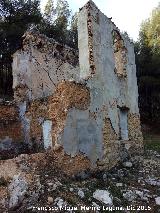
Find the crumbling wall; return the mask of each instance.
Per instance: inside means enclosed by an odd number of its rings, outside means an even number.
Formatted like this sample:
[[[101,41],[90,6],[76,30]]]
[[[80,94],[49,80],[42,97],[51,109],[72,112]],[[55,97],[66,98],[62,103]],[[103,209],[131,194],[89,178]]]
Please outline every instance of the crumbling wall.
[[[53,140],[56,146],[60,143],[57,141],[61,139],[59,138],[61,133],[64,129],[65,123],[69,109],[74,108],[82,110],[86,110],[88,107],[90,103],[90,93],[87,87],[81,84],[78,84],[74,82],[69,82],[65,81],[59,84],[58,84],[55,92],[54,95],[49,98],[49,117],[53,122],[53,132],[52,130],[53,136]]]
[[[142,150],[142,138],[138,105],[138,93],[136,81],[136,70],[133,46],[128,37],[121,34],[119,30],[109,18],[102,14],[91,0],[80,11],[78,20],[79,58],[78,64],[78,52],[36,32],[28,32],[24,35],[23,48],[15,53],[13,57],[13,84],[15,100],[18,107],[26,142],[33,146],[36,151],[51,147],[56,153],[61,152],[76,158],[82,154],[90,159],[92,166],[98,166],[98,168],[110,168],[115,165],[122,157],[124,149],[133,153],[138,149]],[[125,113],[124,120],[127,136],[122,138],[122,127],[120,117],[124,109]]]
[[[130,141],[129,143],[129,147],[127,148],[131,148],[131,152],[133,154],[142,154],[143,152],[143,137],[141,129],[140,120],[140,116],[138,114],[134,114],[130,113],[128,117],[129,135]],[[134,149],[132,149],[133,146],[132,143],[134,144]]]
[[[52,144],[52,148],[56,150],[60,148],[63,144],[66,152],[68,150],[69,144],[65,143],[66,137],[66,132],[65,127],[67,120],[68,114],[71,109],[85,110],[89,107],[90,101],[90,94],[89,89],[84,85],[86,84],[79,83],[79,73],[78,52],[75,50],[60,44],[55,41],[37,33],[32,32],[28,32],[24,35],[23,48],[15,53],[13,57],[13,77],[14,81],[13,84],[15,100],[23,117],[21,115],[24,129],[25,136],[29,129],[29,136],[27,137],[32,147],[36,151],[42,150],[46,147],[44,143],[48,140],[47,143]],[[25,115],[22,113],[25,105],[26,107]],[[44,124],[50,123],[50,127]],[[76,153],[79,154],[79,148]],[[70,154],[73,155],[72,151]]]
[[[17,90],[21,87],[27,88],[27,92],[23,90],[25,94],[23,96],[27,96],[28,100],[33,100],[39,98],[48,96],[53,94],[55,90],[57,84],[63,80],[74,80],[78,79],[79,71],[78,58],[78,54],[77,50],[75,50],[64,45],[60,44],[53,39],[50,39],[45,36],[38,33],[39,32],[33,32],[29,31],[24,35],[23,44],[23,48],[15,53],[13,56],[13,67],[12,65],[13,73],[13,87],[15,96],[15,100],[19,99],[19,94],[17,97]]]
[[[120,143],[118,135],[115,132],[112,126],[110,119],[105,118],[104,122],[103,133],[104,151],[104,153],[103,160],[100,162],[98,164],[100,168],[103,167],[101,168],[107,167],[109,169],[116,165],[120,159],[119,151],[120,149]]]
[[[48,120],[49,116],[48,109],[48,98],[43,98],[45,99],[40,99],[29,102],[26,111],[26,116],[30,121],[30,129],[29,133],[30,135],[30,139],[32,146],[35,151],[38,151],[43,150],[44,146],[43,141],[43,130],[42,126],[44,121],[47,120]]]
[[[124,42],[119,32],[120,31],[114,30],[112,31],[113,43],[114,56],[115,62],[115,71],[114,69],[115,73],[119,76],[117,77],[126,77],[127,73],[126,72],[127,56],[127,49],[125,47]]]
[[[134,153],[135,147],[135,143],[142,151],[142,137],[140,125],[140,119],[138,105],[138,93],[136,80],[136,72],[134,51],[134,47],[129,38],[121,34],[119,30],[112,21],[101,12],[91,0],[80,10],[78,23],[79,39],[79,50],[80,72],[80,77],[86,81],[91,93],[90,113],[94,115],[96,122],[98,119],[97,128],[101,128],[100,135],[103,131],[103,138],[102,143],[104,152],[103,154],[104,160],[97,163],[102,166],[105,161],[105,163],[107,168],[115,164],[121,157],[121,153],[122,149],[120,148],[126,145],[127,149],[129,141],[131,141],[130,146]],[[128,117],[128,125],[129,137],[127,141],[121,141],[120,116],[120,111],[123,109],[127,109]],[[132,123],[131,118],[136,117],[136,121]],[[133,138],[133,135],[136,136],[138,127],[138,137]]]
[[[88,110],[83,111],[75,109],[71,109],[68,113],[66,122],[64,130],[62,134],[62,139],[63,145],[65,152],[73,157],[77,155],[79,152],[82,153],[89,158],[92,164],[92,166],[95,166],[98,159],[101,160],[102,156],[102,149],[103,149],[101,141],[102,141],[101,133],[101,129],[97,127],[97,123],[95,119],[91,118]]]
[[[67,118],[67,114],[68,114],[70,109],[78,109],[82,111],[87,109],[89,107],[90,101],[90,93],[87,87],[86,86],[79,83],[73,82],[63,81],[57,85],[56,89],[53,95],[45,98],[33,101],[31,101],[28,105],[26,115],[27,117],[30,121],[30,136],[32,143],[32,144],[36,145],[36,149],[38,150],[44,147],[44,143],[43,126],[44,122],[48,120],[52,122],[52,129],[51,133],[52,137],[52,146],[56,149],[62,145],[63,141],[61,137],[65,127]],[[66,135],[64,135],[64,138],[66,138]]]

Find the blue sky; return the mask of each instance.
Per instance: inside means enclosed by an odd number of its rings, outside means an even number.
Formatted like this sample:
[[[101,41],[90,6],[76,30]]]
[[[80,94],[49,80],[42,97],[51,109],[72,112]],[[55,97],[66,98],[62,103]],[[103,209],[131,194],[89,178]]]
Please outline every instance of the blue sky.
[[[156,7],[160,1],[160,0],[93,0],[98,7],[103,13],[109,17],[112,17],[112,21],[114,21],[114,22],[121,31],[127,31],[127,32],[132,39],[137,40],[141,22],[149,17],[151,13],[152,9]],[[68,0],[70,7],[73,11],[74,12],[79,10],[87,1],[88,0]],[[41,0],[41,6],[42,10],[43,10],[45,3],[46,5],[47,0]]]

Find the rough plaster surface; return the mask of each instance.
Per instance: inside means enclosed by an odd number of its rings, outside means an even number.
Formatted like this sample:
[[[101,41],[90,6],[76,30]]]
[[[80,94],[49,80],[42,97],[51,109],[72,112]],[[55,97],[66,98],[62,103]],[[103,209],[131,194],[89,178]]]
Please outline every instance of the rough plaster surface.
[[[29,103],[27,109],[26,118],[30,120],[30,137],[32,141],[32,142],[36,142],[36,145],[37,149],[41,147],[44,147],[45,134],[44,133],[44,125],[43,125],[45,120],[50,120],[52,123],[51,133],[52,137],[52,144],[54,148],[59,147],[62,143],[63,142],[61,137],[65,126],[68,112],[73,108],[78,109],[83,113],[83,110],[85,110],[89,107],[90,99],[90,94],[88,89],[86,86],[73,82],[69,82],[65,81],[63,82],[62,82],[57,85],[55,93],[51,96],[47,97],[43,99],[35,100]]]
[[[128,140],[128,110],[120,110],[119,117],[119,119],[120,123],[119,121],[120,129],[120,135],[122,140]]]
[[[30,129],[30,121],[26,116],[26,112],[27,104],[25,100],[24,102],[20,103],[19,106],[19,115],[21,120],[23,131],[24,138],[24,142],[28,144],[30,143],[30,133],[29,135]]]
[[[53,134],[53,140],[56,146],[59,142],[59,138],[64,128],[66,117],[67,119],[68,110],[72,108],[76,108],[82,110],[84,110],[88,108],[90,101],[90,93],[88,89],[85,85],[78,84],[74,82],[69,82],[65,81],[59,84],[58,84],[55,92],[54,95],[49,98],[49,118],[53,120],[53,125],[54,127],[52,132]]]
[[[19,85],[27,86],[27,93],[26,95],[29,100],[31,100],[44,97],[45,96],[53,95],[56,85],[63,80],[72,80],[78,79],[79,72],[78,59],[78,53],[77,51],[66,46],[60,44],[53,39],[49,39],[42,35],[35,33],[28,32],[24,35],[23,46],[23,51],[22,49],[16,52],[13,56],[13,66],[12,64],[13,72],[13,89],[16,90]],[[15,99],[17,99],[17,96],[15,92]]]
[[[97,124],[95,120],[90,118],[89,119],[89,114],[88,110],[84,111],[73,109],[71,109],[68,114],[63,133],[62,138],[64,150],[65,150],[68,155],[69,153],[72,157],[73,156],[79,152],[83,153],[84,154],[95,164],[97,160],[102,158],[102,142],[101,144],[102,139],[102,135],[100,131],[102,129],[98,128],[97,129]]]
[[[62,145],[64,152],[73,157],[81,153],[88,157],[95,166],[97,164],[101,168],[105,167],[110,168],[118,163],[122,155],[121,150],[122,144],[131,148],[132,152],[142,149],[142,135],[140,125],[140,119],[138,105],[138,94],[134,50],[133,45],[127,36],[122,35],[114,23],[101,12],[91,0],[79,11],[78,27],[79,64],[78,61],[78,52],[68,47],[61,45],[54,40],[49,39],[42,35],[32,32],[27,32],[24,36],[23,49],[16,52],[13,57],[13,86],[15,93],[15,99],[18,104],[22,102],[22,106],[27,102],[26,112],[22,117],[29,121],[27,127],[30,131],[30,139],[39,145],[44,143],[47,138],[45,134],[46,131],[51,133],[53,148],[58,151]],[[50,127],[44,128],[44,120],[52,120],[52,130]],[[125,121],[120,123],[120,113],[124,109],[126,112]],[[121,129],[125,129],[125,133],[129,136],[123,140],[122,133]],[[20,107],[22,112],[24,107]]]
[[[43,128],[43,132],[44,144],[44,148],[47,149],[52,147],[52,133],[51,135],[52,127],[52,121],[48,120],[44,121],[42,126]]]
[[[103,143],[105,162],[111,164],[111,158],[113,163],[117,161],[120,155],[118,147],[119,145],[121,133],[120,122],[120,108],[128,110],[128,123],[129,138],[132,142],[131,147],[134,149],[135,142],[141,151],[142,145],[142,136],[140,128],[140,122],[138,106],[138,93],[135,62],[134,49],[133,45],[128,38],[121,34],[119,30],[110,19],[105,16],[95,5],[91,0],[80,10],[78,25],[79,34],[80,76],[86,80],[87,80],[87,86],[90,88],[91,96],[90,112],[95,115],[95,120],[101,125],[100,134],[104,129],[103,138]],[[105,131],[106,127],[110,129],[110,133],[106,135]],[[114,38],[114,33],[118,34],[119,38]],[[108,124],[105,122],[107,118],[111,121]],[[136,121],[132,123],[132,120],[135,115]],[[130,136],[135,134],[135,138]],[[117,50],[114,49],[116,45]],[[86,57],[86,50],[88,54]],[[116,44],[114,45],[115,40]]]

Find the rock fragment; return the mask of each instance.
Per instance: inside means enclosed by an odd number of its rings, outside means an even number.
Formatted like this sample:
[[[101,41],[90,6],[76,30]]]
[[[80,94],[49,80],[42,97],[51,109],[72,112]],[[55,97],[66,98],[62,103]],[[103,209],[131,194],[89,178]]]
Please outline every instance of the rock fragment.
[[[95,198],[97,200],[109,205],[112,205],[113,203],[112,197],[111,197],[110,193],[106,190],[96,190],[93,194],[93,198]]]

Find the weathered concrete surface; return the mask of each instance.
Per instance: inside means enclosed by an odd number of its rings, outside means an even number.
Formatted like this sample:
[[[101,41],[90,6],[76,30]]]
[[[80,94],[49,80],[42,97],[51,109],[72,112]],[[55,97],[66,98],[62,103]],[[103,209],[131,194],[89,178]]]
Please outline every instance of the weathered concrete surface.
[[[102,141],[104,153],[103,156],[105,157],[104,162],[109,165],[114,164],[119,160],[121,149],[117,148],[122,144],[129,143],[129,144],[133,152],[137,152],[139,146],[139,151],[142,152],[142,134],[140,128],[140,122],[138,104],[138,91],[137,84],[135,60],[133,44],[130,42],[129,38],[122,35],[113,22],[102,13],[99,10],[91,0],[80,10],[78,23],[79,41],[79,45],[80,77],[86,81],[91,93],[90,113],[95,114],[96,123],[101,125],[100,135],[103,131],[103,143]],[[120,111],[125,109],[128,115],[126,117],[127,121],[123,121],[123,123],[128,123],[128,140],[121,142],[121,138],[120,117]],[[100,128],[98,124],[96,128]],[[105,121],[110,120],[110,123]],[[109,134],[107,132],[109,128]]]
[[[45,120],[42,125],[43,129],[43,135],[44,143],[44,147],[45,149],[52,148],[52,133],[51,135],[52,127],[52,121],[50,120]]]
[[[19,109],[19,116],[21,121],[23,132],[24,138],[24,142],[27,144],[31,143],[30,142],[30,133],[29,135],[30,129],[30,120],[26,117],[27,103],[25,100],[24,102],[20,102],[18,105]]]
[[[55,148],[60,143],[62,131],[63,131],[66,124],[66,120],[69,109],[76,108],[74,109],[85,110],[89,107],[90,101],[90,93],[87,87],[84,85],[73,82],[69,82],[65,81],[59,84],[58,84],[55,92],[54,95],[49,98],[49,118],[53,120],[53,132],[52,130],[54,145],[55,143]],[[74,122],[72,123],[71,121],[71,125],[74,126]],[[67,137],[67,134],[66,136],[63,137]]]
[[[57,85],[56,91],[55,91],[54,95],[41,99],[33,101],[28,105],[26,116],[30,121],[30,136],[32,143],[36,143],[36,149],[38,150],[44,147],[44,141],[46,137],[44,129],[44,122],[48,120],[52,122],[51,134],[52,138],[52,148],[56,149],[61,146],[63,142],[62,137],[62,133],[66,125],[67,126],[66,120],[67,118],[67,113],[69,116],[69,111],[74,108],[80,110],[83,114],[83,110],[85,110],[89,107],[90,99],[90,94],[88,88],[83,85],[74,82],[70,82],[64,81]],[[71,122],[71,124],[74,129],[74,123]],[[63,134],[65,138],[69,136]],[[70,143],[74,143],[73,139]],[[63,140],[68,140],[67,138]]]
[[[23,49],[16,52],[13,56],[13,66],[12,64],[13,72],[13,88],[16,92],[20,86],[25,93],[25,100],[27,99],[31,100],[48,96],[53,94],[55,89],[56,85],[63,80],[70,80],[77,79],[79,74],[78,57],[78,53],[77,51],[66,46],[60,44],[53,39],[50,39],[41,34],[31,32],[27,32],[24,36],[23,45]],[[15,99],[19,101],[23,99],[23,97],[15,92]]]
[[[124,153],[128,152],[128,156],[140,153],[142,150],[142,137],[138,104],[138,96],[134,50],[133,46],[128,37],[121,34],[119,30],[110,19],[100,12],[93,2],[89,1],[80,11],[78,21],[79,63],[78,60],[78,52],[66,46],[61,45],[54,40],[34,32],[28,32],[24,35],[23,48],[13,55],[13,84],[15,100],[19,108],[26,143],[32,143],[36,151],[51,147],[57,152],[63,148],[64,152],[72,157],[76,157],[82,154],[90,159],[92,166],[98,166],[98,168],[110,168],[116,165],[118,161],[122,160]]]
[[[68,114],[63,133],[62,140],[64,149],[66,153],[72,155],[70,156],[74,156],[80,152],[84,154],[90,159],[93,164],[95,164],[97,160],[102,158],[102,145],[101,140],[102,142],[101,133],[101,129],[97,127],[97,124],[95,120],[89,117],[89,112],[88,110],[84,111],[77,110],[75,109],[71,109]]]

